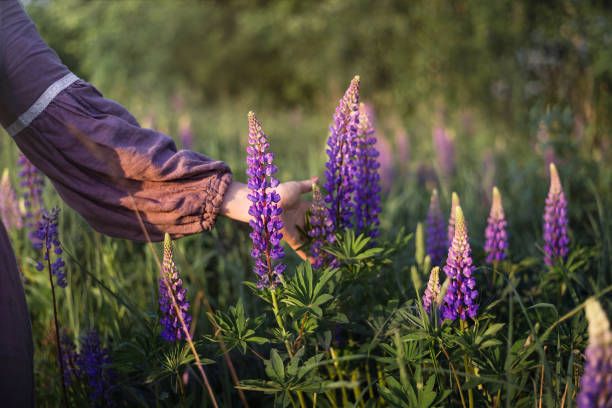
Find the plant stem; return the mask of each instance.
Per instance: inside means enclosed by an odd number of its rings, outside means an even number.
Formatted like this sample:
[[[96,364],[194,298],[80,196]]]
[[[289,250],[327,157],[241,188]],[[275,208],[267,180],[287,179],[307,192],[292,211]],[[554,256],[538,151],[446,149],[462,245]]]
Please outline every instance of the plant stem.
[[[186,408],[185,394],[183,384],[182,379],[179,373],[177,371],[177,379],[178,381],[181,398],[181,402],[184,408],[185,407]]]
[[[464,364],[466,372],[466,374],[472,374],[471,363],[471,362],[467,354],[464,354]],[[468,392],[469,408],[473,408],[474,406],[473,392],[471,388],[470,389],[469,387]],[[465,321],[464,320],[460,320],[460,327],[462,332],[466,331],[467,329],[467,325]],[[470,376],[466,377],[466,382],[470,380]]]
[[[173,307],[180,322],[187,341],[194,356],[199,371],[203,378],[206,387],[214,407],[219,408],[214,395],[214,394],[207,377],[204,371],[198,354],[193,343],[192,338],[186,326],[180,309],[179,308],[173,291],[169,290],[168,292],[171,298]],[[162,278],[167,288],[172,288],[165,273],[163,273],[163,268],[161,263],[153,246],[147,230],[144,225],[142,218],[138,210],[133,196],[129,194],[131,202],[146,240],[151,249],[157,264],[160,270]]]
[[[272,289],[271,294],[273,305],[273,311],[278,325],[281,330],[284,340],[286,348],[290,358],[293,359],[293,354],[289,343],[286,339],[287,332],[286,331],[284,325],[280,316],[278,304],[276,296],[276,289]]]
[[[342,387],[341,389],[343,404],[344,408],[345,407],[349,406],[348,397],[345,387]],[[339,370],[339,365],[338,361],[334,361],[334,365],[340,381],[343,381],[343,377],[340,368]],[[329,349],[332,359],[337,359],[337,354],[334,349],[331,345]]]
[[[441,339],[439,339],[441,348],[443,352],[448,360],[450,364],[451,370],[453,373],[458,389],[463,408],[466,408],[465,402],[461,387],[458,377],[456,373],[455,367],[450,358],[442,343]]]
[[[276,296],[276,289],[271,289],[271,295],[273,303],[273,309],[275,317],[283,336],[285,339],[285,345],[290,358],[293,359],[294,355],[288,340],[286,340],[287,332],[285,329],[284,325],[280,316],[278,304]],[[306,408],[306,404],[303,395],[301,391],[297,391],[297,395],[302,408]]]
[[[65,407],[69,407],[66,387],[64,375],[64,365],[59,332],[59,326],[57,314],[56,298],[52,274],[52,270],[50,260],[49,250],[46,248],[47,259],[47,263],[51,288],[52,295],[53,309],[54,321],[56,336],[58,358],[60,366],[60,376],[62,384],[63,398]],[[45,242],[48,238],[45,234]]]

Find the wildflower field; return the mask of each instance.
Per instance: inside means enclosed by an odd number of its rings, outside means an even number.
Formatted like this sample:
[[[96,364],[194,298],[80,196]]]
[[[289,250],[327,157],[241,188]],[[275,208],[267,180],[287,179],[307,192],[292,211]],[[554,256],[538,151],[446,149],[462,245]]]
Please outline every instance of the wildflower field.
[[[159,10],[149,10],[144,2],[117,2],[103,9],[99,30],[82,28],[76,20],[101,12],[100,2],[66,1],[31,3],[29,12],[67,63],[76,58],[85,79],[100,82],[106,97],[119,100],[145,125],[169,134],[180,148],[195,150],[230,164],[234,179],[249,184],[250,224],[219,217],[212,231],[171,241],[144,244],[107,237],[94,231],[60,199],[50,182],[24,157],[7,135],[0,136],[0,212],[17,257],[30,312],[35,351],[36,400],[38,406],[189,407],[612,407],[612,129],[609,122],[612,62],[600,52],[612,37],[609,9],[577,5],[573,1],[551,11],[557,20],[530,16],[546,14],[526,2],[485,7],[479,15],[468,0],[455,8],[434,10],[423,4],[405,15],[406,21],[436,23],[448,41],[465,33],[467,55],[478,55],[497,75],[468,70],[450,50],[439,48],[448,60],[412,48],[398,52],[404,30],[388,22],[391,47],[368,44],[360,34],[362,60],[350,53],[353,42],[324,41],[308,30],[311,40],[333,55],[345,55],[320,83],[298,69],[291,71],[273,51],[303,44],[287,30],[285,46],[271,40],[276,25],[261,22],[274,16],[286,17],[297,30],[308,22],[331,21],[346,11],[359,23],[392,21],[397,12],[387,1],[375,8],[361,4],[361,12],[329,0],[316,18],[304,11],[286,11],[282,1],[258,10],[235,2],[224,12],[206,3],[184,9],[162,1]],[[190,15],[208,15],[211,27],[235,12],[253,43],[232,42],[235,51],[251,49],[254,69],[249,70],[255,91],[232,94],[230,85],[216,93],[211,102],[174,78],[166,99],[148,88],[147,75],[154,77],[169,66],[142,75],[113,68],[123,49],[95,54],[120,36],[115,28],[139,13],[149,19],[152,33],[162,14],[177,13],[170,27],[191,27]],[[303,237],[306,262],[282,242],[278,186],[279,182],[315,177]],[[502,58],[462,25],[480,27],[479,22],[500,38]],[[70,46],[73,34],[102,36],[86,50]],[[291,79],[278,90],[267,59],[278,58],[280,74]],[[489,19],[507,9],[511,9],[506,33]],[[63,31],[49,20],[66,14]],[[220,83],[242,76],[219,72]],[[217,51],[209,65],[230,57]],[[518,74],[501,68],[516,60]],[[469,22],[448,22],[446,17],[459,15]],[[400,57],[405,53],[415,57],[412,66]],[[170,52],[175,45],[159,44],[161,52]],[[327,71],[316,68],[313,74],[323,79]],[[399,63],[405,63],[406,72],[396,76]],[[425,36],[428,30],[417,24],[415,30]],[[321,51],[323,61],[337,61]]]

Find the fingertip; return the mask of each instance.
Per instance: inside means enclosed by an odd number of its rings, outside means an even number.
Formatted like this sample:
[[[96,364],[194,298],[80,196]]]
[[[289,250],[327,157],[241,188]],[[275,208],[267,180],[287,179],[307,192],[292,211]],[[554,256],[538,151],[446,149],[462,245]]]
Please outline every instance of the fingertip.
[[[313,179],[308,179],[310,180],[306,180],[299,182],[300,188],[300,190],[302,194],[305,193],[312,191],[313,187]]]

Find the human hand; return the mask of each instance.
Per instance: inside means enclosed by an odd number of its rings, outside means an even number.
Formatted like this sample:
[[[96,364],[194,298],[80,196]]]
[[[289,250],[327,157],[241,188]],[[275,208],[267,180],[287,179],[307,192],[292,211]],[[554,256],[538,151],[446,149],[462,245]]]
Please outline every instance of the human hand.
[[[276,189],[281,198],[279,205],[282,209],[280,217],[284,225],[281,231],[283,238],[289,245],[304,260],[308,257],[303,250],[297,250],[303,243],[303,239],[298,227],[304,230],[306,213],[311,206],[309,202],[301,199],[301,195],[312,191],[312,185],[317,179],[309,179],[311,180],[285,182],[280,184]]]
[[[283,238],[300,257],[305,260],[307,256],[303,250],[297,250],[303,243],[303,239],[297,227],[304,228],[306,213],[310,207],[312,205],[306,201],[301,199],[301,195],[307,193],[312,190],[312,184],[317,182],[316,178],[302,181],[292,181],[279,184],[275,189],[282,199],[278,204],[282,210],[280,217],[284,225],[282,230]],[[248,223],[251,217],[248,213],[248,209],[251,204],[247,197],[250,191],[246,185],[238,182],[232,181],[228,189],[225,193],[223,202],[220,210],[220,214],[229,218]]]

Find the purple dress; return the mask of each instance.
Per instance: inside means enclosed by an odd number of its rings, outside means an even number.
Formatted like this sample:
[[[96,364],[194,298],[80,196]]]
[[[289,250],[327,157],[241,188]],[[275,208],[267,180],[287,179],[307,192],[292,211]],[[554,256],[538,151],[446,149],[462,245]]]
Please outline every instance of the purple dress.
[[[49,178],[62,198],[96,230],[112,236],[141,241],[147,240],[135,212],[139,212],[151,240],[161,240],[166,231],[176,238],[212,228],[231,178],[231,172],[226,164],[192,151],[178,150],[171,138],[156,131],[142,128],[131,114],[119,104],[104,98],[96,88],[72,74],[40,37],[36,28],[17,0],[0,0],[0,122],[28,159]],[[20,406],[33,406],[32,337],[26,302],[14,255],[4,227],[0,221],[0,385],[0,398],[3,407]]]

